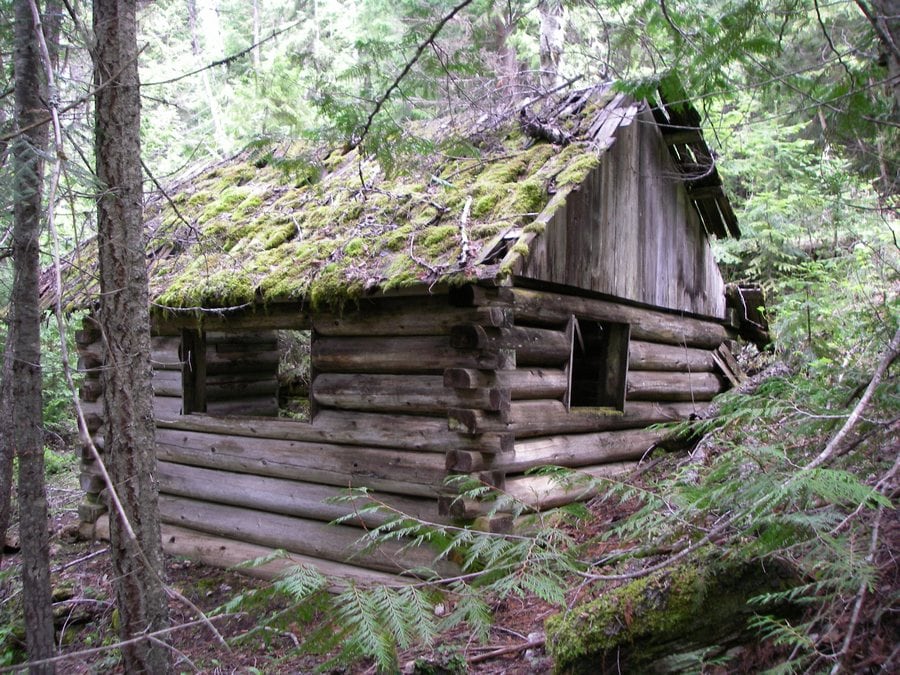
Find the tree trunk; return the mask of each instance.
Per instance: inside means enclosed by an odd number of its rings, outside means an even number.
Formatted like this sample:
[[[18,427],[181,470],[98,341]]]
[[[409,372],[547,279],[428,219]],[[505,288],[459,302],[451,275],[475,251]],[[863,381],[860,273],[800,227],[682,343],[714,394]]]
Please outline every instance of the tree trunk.
[[[95,35],[94,72],[96,88],[95,127],[96,172],[101,191],[97,201],[101,293],[100,322],[106,345],[106,366],[103,371],[105,412],[108,428],[105,451],[110,476],[125,513],[111,517],[111,555],[116,573],[118,606],[123,639],[168,627],[168,609],[163,583],[152,401],[147,274],[142,236],[142,180],[140,164],[140,108],[136,37],[135,2],[127,0],[94,0],[93,21]],[[168,648],[158,642],[143,641],[123,648],[125,672],[166,673],[170,669]]]
[[[53,657],[55,648],[49,568],[48,512],[44,480],[40,348],[40,313],[38,292],[40,267],[39,247],[43,162],[40,156],[47,150],[48,124],[34,124],[47,114],[42,98],[41,70],[35,20],[30,2],[17,2],[15,6],[15,115],[18,128],[24,131],[13,140],[14,182],[15,199],[13,240],[14,274],[11,303],[14,307],[8,349],[11,355],[8,420],[10,424],[9,439],[19,459],[18,508],[22,554],[22,579],[28,654],[31,661]],[[31,666],[31,673],[54,673],[54,665]]]

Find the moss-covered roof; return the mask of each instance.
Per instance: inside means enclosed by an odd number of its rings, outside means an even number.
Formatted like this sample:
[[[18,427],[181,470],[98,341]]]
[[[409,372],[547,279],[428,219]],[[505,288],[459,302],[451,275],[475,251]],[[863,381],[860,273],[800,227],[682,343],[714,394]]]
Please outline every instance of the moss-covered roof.
[[[302,301],[314,306],[337,305],[364,294],[416,285],[503,277],[510,269],[514,259],[528,250],[516,244],[518,237],[541,229],[569,193],[598,165],[618,125],[632,120],[638,108],[630,99],[603,86],[568,95],[532,122],[528,135],[524,118],[469,125],[478,131],[467,146],[445,142],[462,136],[436,126],[424,132],[438,140],[416,166],[404,166],[389,176],[377,160],[353,152],[303,153],[296,146],[275,151],[251,150],[168,188],[166,195],[155,195],[148,203],[147,222],[151,301],[157,306],[173,308],[226,308],[255,302]],[[77,262],[67,270],[67,305],[84,306],[98,286]],[[560,144],[535,139],[534,127],[544,125]]]

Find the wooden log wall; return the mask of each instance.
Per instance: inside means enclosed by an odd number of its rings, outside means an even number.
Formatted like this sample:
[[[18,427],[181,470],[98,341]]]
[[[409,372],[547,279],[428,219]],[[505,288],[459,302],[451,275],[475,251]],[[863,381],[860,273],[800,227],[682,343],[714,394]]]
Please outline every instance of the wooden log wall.
[[[449,410],[449,425],[463,434],[512,433],[514,438],[512,450],[490,455],[463,448],[448,454],[447,466],[450,470],[491,476],[509,494],[540,510],[590,496],[590,491],[559,486],[550,479],[525,475],[528,470],[545,465],[568,466],[598,477],[632,467],[645,458],[663,436],[663,432],[646,430],[652,424],[686,419],[726,387],[713,353],[730,336],[720,323],[603,299],[530,289],[467,287],[454,294],[456,304],[484,311],[497,307],[512,309],[513,321],[509,328],[480,330],[476,327],[454,327],[450,335],[457,345],[474,346],[485,345],[512,350],[516,367],[499,370],[446,368],[443,383],[459,392],[488,388],[510,397],[509,411],[503,419],[489,411],[471,406]],[[567,365],[573,336],[567,331],[572,315],[579,319],[630,325],[624,409],[566,407],[564,394],[568,385]],[[465,503],[451,497],[441,501],[442,511],[463,517],[478,517],[490,506]]]
[[[278,364],[269,334],[241,335],[206,332],[207,414],[182,415],[173,402],[180,391],[178,338],[157,338],[157,446],[163,522],[206,537],[232,539],[231,549],[266,545],[342,565],[353,555],[352,564],[380,571],[396,571],[430,562],[428,551],[359,554],[352,542],[384,519],[384,514],[357,515],[359,504],[330,503],[350,486],[370,488],[385,507],[429,521],[447,523],[449,516],[439,513],[438,498],[443,493],[448,453],[462,450],[486,456],[512,450],[512,434],[495,431],[462,435],[448,428],[448,408],[466,406],[499,417],[509,414],[510,398],[504,387],[488,386],[458,390],[444,386],[445,368],[493,368],[512,363],[512,353],[491,345],[454,346],[450,340],[452,327],[472,324],[483,330],[503,330],[510,314],[502,309],[475,310],[452,306],[443,298],[385,299],[344,315],[317,315],[313,321],[311,402],[317,412],[309,423],[245,414],[224,416],[211,397],[217,385],[231,384],[215,377],[234,377],[244,390],[230,390],[228,400],[240,405],[265,385],[240,378]],[[325,524],[348,513],[354,516],[335,529]]]
[[[280,548],[339,566],[346,563],[361,528],[378,524],[384,516],[360,516],[353,505],[328,502],[349,486],[372,488],[385,506],[435,523],[461,517],[492,527],[504,517],[484,519],[490,505],[457,500],[444,483],[448,473],[464,473],[496,487],[540,510],[592,495],[591,487],[560,486],[547,478],[525,474],[532,468],[549,464],[576,468],[598,478],[633,468],[662,436],[647,425],[685,418],[724,387],[712,352],[729,336],[719,323],[609,301],[526,289],[484,289],[475,287],[446,296],[378,300],[343,315],[313,316],[311,402],[317,414],[307,423],[259,415],[258,399],[276,397],[267,380],[278,364],[273,334],[206,333],[208,414],[181,415],[180,334],[153,337],[159,470],[163,522],[179,529],[180,550],[193,548],[183,533],[196,532],[198,552],[214,540],[235,551]],[[566,407],[572,339],[570,317],[630,326],[625,410]],[[98,337],[87,324],[79,339],[80,362],[87,375],[81,393],[88,406],[103,403],[97,375],[103,363]],[[379,571],[396,571],[427,561],[428,552],[415,554],[415,560],[398,551],[354,558],[350,564]],[[102,488],[85,463],[83,484],[96,504]],[[357,513],[337,532],[324,523],[346,514]],[[93,430],[102,446],[102,418],[94,411]]]

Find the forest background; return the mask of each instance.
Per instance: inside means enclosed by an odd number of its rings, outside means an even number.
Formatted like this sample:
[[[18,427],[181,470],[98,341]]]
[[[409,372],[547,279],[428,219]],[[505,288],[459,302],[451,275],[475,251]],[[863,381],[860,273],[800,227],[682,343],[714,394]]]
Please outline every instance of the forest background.
[[[787,368],[753,395],[729,399],[716,421],[706,426],[702,446],[732,450],[674,470],[641,498],[646,508],[621,529],[638,551],[667,542],[671,550],[710,555],[701,543],[717,518],[726,518],[716,557],[787,558],[804,573],[803,595],[815,609],[800,626],[760,618],[761,634],[790,646],[783,659],[804,668],[852,667],[870,658],[854,645],[854,635],[885,632],[897,589],[885,576],[882,555],[896,549],[897,387],[892,362],[897,353],[898,289],[897,195],[900,182],[900,3],[893,1],[738,0],[542,2],[330,0],[162,0],[138,4],[145,193],[150,193],[186,171],[231,156],[249,144],[260,147],[300,138],[331,146],[360,143],[394,172],[421,154],[441,150],[409,133],[408,121],[464,112],[500,118],[560,86],[585,87],[608,79],[636,95],[647,95],[665,73],[676,72],[704,118],[704,129],[739,215],[742,239],[715,243],[727,281],[759,283],[766,289],[775,348],[750,362],[749,369],[780,362]],[[59,59],[55,74],[63,144],[47,157],[48,165],[61,164],[61,187],[45,211],[54,213],[64,250],[96,233],[89,4],[71,0],[60,4]],[[12,275],[10,236],[14,195],[8,147],[13,135],[13,2],[0,2],[0,200],[0,304],[7,305]],[[43,330],[44,428],[71,440],[74,420],[53,321]],[[393,649],[364,638],[355,648],[389,663]],[[896,647],[884,648],[880,665],[898,662]],[[562,47],[549,62],[541,39]],[[620,484],[614,491],[617,499],[636,495]],[[47,265],[52,247],[47,232],[42,250]],[[746,466],[763,467],[748,481]],[[435,38],[432,31],[453,12]]]

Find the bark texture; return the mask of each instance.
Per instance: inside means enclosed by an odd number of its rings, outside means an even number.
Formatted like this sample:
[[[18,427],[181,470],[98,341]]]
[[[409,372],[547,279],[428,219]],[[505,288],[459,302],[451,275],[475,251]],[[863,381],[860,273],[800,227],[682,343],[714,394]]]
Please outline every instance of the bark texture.
[[[49,567],[48,512],[44,480],[40,348],[40,315],[38,291],[40,270],[39,245],[43,167],[41,156],[47,148],[48,126],[34,124],[48,114],[42,102],[42,80],[35,21],[30,2],[20,1],[15,4],[15,115],[18,128],[25,130],[13,141],[14,183],[15,198],[13,239],[14,277],[11,300],[14,309],[8,345],[9,354],[8,413],[10,424],[8,440],[19,459],[18,508],[22,557],[23,600],[29,661],[53,657],[55,647]],[[56,669],[51,665],[30,667],[31,673],[53,673]]]
[[[147,276],[142,238],[142,195],[139,136],[140,108],[134,0],[94,0],[93,21],[96,42],[94,60],[96,93],[95,144],[97,175],[101,192],[98,198],[98,234],[101,287],[100,323],[106,344],[106,362],[104,370],[105,414],[108,427],[105,450],[107,467],[125,513],[111,517],[111,553],[117,576],[117,593],[122,638],[130,638],[168,626],[167,601],[163,582],[152,402]],[[126,673],[166,673],[170,669],[168,648],[158,642],[142,641],[122,649]],[[133,540],[122,517],[126,517],[136,536]]]

